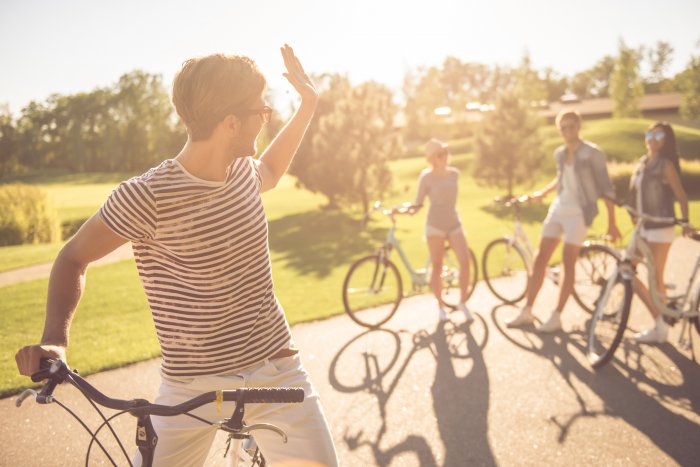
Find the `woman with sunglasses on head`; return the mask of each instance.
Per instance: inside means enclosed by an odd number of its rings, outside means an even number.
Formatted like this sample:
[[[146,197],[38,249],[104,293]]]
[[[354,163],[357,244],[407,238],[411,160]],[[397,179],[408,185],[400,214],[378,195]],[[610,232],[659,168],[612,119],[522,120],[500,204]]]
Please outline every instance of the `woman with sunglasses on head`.
[[[467,242],[456,207],[458,190],[459,170],[448,165],[450,155],[448,145],[437,139],[431,139],[426,145],[426,158],[430,166],[422,171],[419,178],[417,198],[411,207],[413,213],[422,207],[426,196],[430,198],[430,205],[426,219],[425,234],[429,249],[432,265],[432,274],[430,278],[430,284],[437,301],[440,322],[447,320],[445,305],[441,299],[442,286],[441,274],[445,252],[445,242],[448,242],[458,259],[460,271],[459,277],[460,293],[460,301],[458,307],[465,315],[467,322],[471,322],[474,318],[466,305],[467,295],[470,281],[469,266],[469,252]]]
[[[642,156],[631,178],[628,202],[640,212],[657,217],[674,217],[674,202],[678,201],[681,207],[682,220],[688,223],[688,201],[680,179],[680,167],[675,135],[670,123],[658,122],[651,126],[645,135],[647,153]],[[657,290],[665,296],[663,273],[671,244],[675,236],[674,225],[646,221],[642,229],[641,235],[649,244],[653,257]],[[636,276],[633,283],[635,291],[645,304],[655,319],[655,326],[634,336],[638,342],[653,344],[665,342],[669,326],[653,304],[647,288]]]

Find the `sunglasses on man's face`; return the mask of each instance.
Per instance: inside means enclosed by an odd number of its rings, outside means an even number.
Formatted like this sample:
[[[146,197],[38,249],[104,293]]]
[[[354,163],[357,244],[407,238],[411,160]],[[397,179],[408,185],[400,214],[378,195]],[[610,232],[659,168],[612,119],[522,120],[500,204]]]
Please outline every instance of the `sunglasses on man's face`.
[[[665,136],[663,132],[661,131],[646,131],[645,136],[646,140],[650,141],[654,139],[659,142],[663,140]]]
[[[257,115],[261,116],[264,123],[268,123],[270,121],[273,110],[270,106],[265,105],[260,109],[251,109],[240,113],[245,116]]]

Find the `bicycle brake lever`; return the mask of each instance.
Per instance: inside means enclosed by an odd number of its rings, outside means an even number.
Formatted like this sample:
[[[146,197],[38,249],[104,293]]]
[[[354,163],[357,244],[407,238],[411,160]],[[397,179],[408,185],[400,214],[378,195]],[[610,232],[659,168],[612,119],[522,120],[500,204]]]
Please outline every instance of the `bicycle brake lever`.
[[[272,431],[278,434],[282,437],[284,443],[287,443],[287,436],[285,432],[281,429],[274,425],[266,423],[258,423],[247,426],[244,426],[237,434],[247,434],[255,430],[263,429]]]
[[[30,396],[34,396],[32,397],[36,398],[38,394],[35,390],[31,389],[25,389],[20,395],[15,402],[16,407],[20,407],[24,400],[28,398]]]

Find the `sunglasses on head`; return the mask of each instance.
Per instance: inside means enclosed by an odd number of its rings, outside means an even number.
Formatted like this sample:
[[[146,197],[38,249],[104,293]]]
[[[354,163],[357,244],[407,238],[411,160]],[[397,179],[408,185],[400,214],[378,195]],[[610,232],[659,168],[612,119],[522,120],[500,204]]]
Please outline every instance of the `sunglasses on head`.
[[[646,132],[645,135],[646,140],[651,141],[653,138],[657,141],[661,141],[664,139],[665,135],[662,131],[655,131],[651,130]]]

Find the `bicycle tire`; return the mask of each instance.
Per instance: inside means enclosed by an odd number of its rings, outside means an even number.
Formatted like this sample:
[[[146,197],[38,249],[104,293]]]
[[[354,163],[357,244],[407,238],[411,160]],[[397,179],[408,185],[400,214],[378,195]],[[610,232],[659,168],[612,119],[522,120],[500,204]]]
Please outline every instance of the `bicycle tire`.
[[[493,294],[505,303],[515,303],[523,299],[527,291],[529,279],[529,269],[525,254],[520,246],[508,237],[504,237],[492,241],[487,245],[482,257],[482,271],[485,282]]]
[[[572,294],[574,299],[585,312],[592,314],[595,309],[597,299],[601,296],[601,292],[611,274],[615,271],[619,258],[619,254],[613,249],[605,245],[597,244],[588,244],[581,248],[575,267],[576,268],[574,286]]]
[[[587,338],[587,357],[593,368],[598,369],[607,364],[613,356],[622,339],[628,321],[633,293],[631,280],[623,277],[618,271],[608,281],[602,291],[596,309],[591,318]]]
[[[353,321],[362,326],[370,328],[376,328],[387,322],[396,312],[403,297],[403,290],[401,276],[394,263],[379,254],[375,254],[361,258],[352,264],[345,278],[343,285],[343,301],[346,312]]]
[[[453,249],[449,248],[446,252],[443,262],[441,299],[445,305],[452,309],[456,309],[460,301],[461,295],[459,280],[459,264]],[[469,259],[470,281],[466,296],[467,300],[472,295],[478,278],[478,265],[474,251],[470,247],[468,251]],[[426,273],[428,280],[431,276],[431,264],[429,263]]]
[[[700,337],[700,317],[696,316],[691,318],[690,319],[690,324],[694,326],[699,337]],[[700,288],[699,288],[695,303],[696,303],[696,311],[700,311]],[[691,340],[691,347],[692,345],[692,336],[689,336]]]

